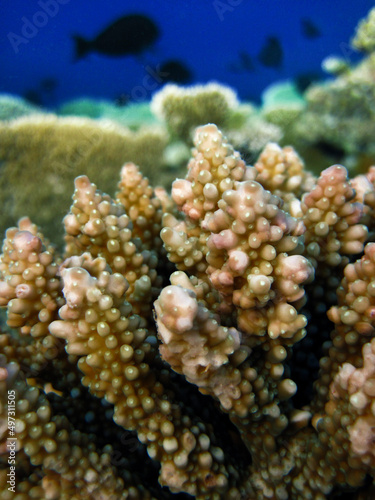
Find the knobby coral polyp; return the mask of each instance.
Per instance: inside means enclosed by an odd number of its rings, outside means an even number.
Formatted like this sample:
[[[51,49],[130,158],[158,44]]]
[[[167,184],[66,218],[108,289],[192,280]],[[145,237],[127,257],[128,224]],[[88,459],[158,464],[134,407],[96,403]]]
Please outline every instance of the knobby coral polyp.
[[[7,231],[0,261],[0,305],[7,313],[0,340],[1,442],[0,483],[3,499],[13,498],[7,484],[8,463],[6,454],[8,391],[14,391],[16,404],[16,498],[101,498],[164,499],[173,498],[222,499],[325,499],[333,491],[374,491],[367,478],[374,476],[375,364],[374,314],[375,306],[375,244],[367,241],[374,211],[365,201],[373,199],[375,190],[372,172],[351,181],[344,166],[334,165],[315,177],[309,173],[293,148],[267,145],[252,168],[245,163],[214,124],[197,128],[186,178],[174,181],[170,198],[162,189],[153,189],[134,164],[125,163],[115,198],[101,192],[86,176],[77,177],[71,210],[65,217],[65,249],[61,255],[26,217]],[[321,361],[319,371],[312,362],[308,382],[305,378],[306,350]]]

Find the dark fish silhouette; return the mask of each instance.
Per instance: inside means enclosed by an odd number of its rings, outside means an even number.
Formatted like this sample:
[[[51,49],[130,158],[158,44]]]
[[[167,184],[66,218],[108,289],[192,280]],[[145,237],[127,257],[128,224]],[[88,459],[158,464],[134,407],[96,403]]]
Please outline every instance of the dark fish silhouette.
[[[76,60],[82,58],[90,52],[96,52],[110,56],[117,56],[135,55],[139,54],[149,47],[156,41],[159,36],[159,30],[155,23],[148,17],[141,14],[133,14],[122,17],[107,27],[92,40],[87,40],[77,34],[73,36],[75,43],[75,56]]]
[[[268,67],[279,68],[282,66],[283,58],[283,51],[282,47],[278,38],[273,36],[269,36],[266,41],[258,55],[258,59],[264,66]]]
[[[43,92],[50,93],[55,91],[58,86],[58,81],[56,78],[52,77],[46,77],[40,81],[40,88]]]
[[[181,84],[185,84],[191,82],[192,78],[192,74],[189,68],[183,63],[178,60],[170,60],[163,63],[160,67],[160,75],[163,81],[168,81]]]
[[[318,37],[321,36],[321,32],[319,28],[309,19],[308,18],[305,18],[301,19],[301,24],[302,34],[307,38],[313,39]]]
[[[23,93],[23,97],[29,102],[35,105],[40,106],[42,105],[42,98],[40,94],[37,90],[33,89],[28,89]]]
[[[303,73],[298,75],[294,78],[294,82],[296,87],[300,93],[304,93],[307,88],[314,83],[315,83],[322,79],[322,74],[317,72],[310,72],[306,73]]]
[[[59,83],[57,79],[51,76],[44,78],[40,81],[38,86],[26,90],[23,95],[25,99],[34,104],[40,106],[46,104],[46,100],[50,100],[54,98],[55,91],[57,88]]]
[[[127,94],[121,93],[115,100],[115,105],[119,107],[123,107],[129,104],[130,100],[130,96]]]
[[[251,56],[245,51],[240,51],[239,54],[240,63],[241,63],[243,70],[251,72],[252,71],[254,71],[254,65]]]
[[[244,51],[239,51],[238,54],[238,60],[233,62],[228,65],[228,69],[231,71],[238,73],[243,72],[251,72],[255,70],[254,65],[251,57],[248,52]]]
[[[344,157],[345,153],[344,149],[338,146],[325,141],[326,140],[321,140],[314,144],[316,148],[324,154],[336,158],[338,163],[343,157]]]

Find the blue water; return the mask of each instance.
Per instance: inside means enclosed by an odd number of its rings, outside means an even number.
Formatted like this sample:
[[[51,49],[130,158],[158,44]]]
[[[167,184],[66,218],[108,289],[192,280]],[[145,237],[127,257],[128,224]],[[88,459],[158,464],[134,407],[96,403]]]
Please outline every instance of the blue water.
[[[113,100],[124,94],[134,101],[149,100],[157,86],[150,84],[147,75],[168,59],[178,59],[188,66],[194,75],[194,83],[215,80],[233,87],[242,99],[259,100],[262,90],[274,81],[294,78],[301,74],[315,72],[323,76],[320,68],[321,62],[327,55],[334,54],[356,60],[360,56],[349,49],[348,43],[358,22],[375,3],[369,0],[188,0],[37,0],[4,0],[1,10],[0,31],[0,91],[23,95],[31,91],[39,95],[43,105],[52,107],[66,100],[86,96]],[[73,63],[74,45],[70,35],[79,34],[90,39],[118,18],[133,12],[145,14],[154,20],[162,34],[155,45],[139,57],[130,56],[113,58],[93,53],[78,62]],[[256,58],[268,36],[277,36],[284,52],[282,68],[266,68]],[[254,63],[254,71],[232,71],[240,51],[246,51]],[[301,34],[301,18],[309,18],[321,32],[321,37],[309,39]],[[47,78],[56,80],[56,89],[41,90],[41,81]]]

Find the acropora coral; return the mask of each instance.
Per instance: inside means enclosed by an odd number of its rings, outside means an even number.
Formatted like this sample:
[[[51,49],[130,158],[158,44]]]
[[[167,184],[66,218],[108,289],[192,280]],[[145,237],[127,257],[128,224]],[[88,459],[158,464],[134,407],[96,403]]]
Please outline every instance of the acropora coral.
[[[373,498],[375,465],[375,245],[372,241],[374,222],[375,178],[373,170],[351,180],[344,165],[333,165],[317,176],[308,172],[295,149],[268,143],[253,166],[247,165],[214,123],[196,128],[187,174],[174,182],[170,196],[164,188],[153,187],[133,162],[123,164],[115,196],[102,193],[86,174],[76,178],[71,210],[64,216],[65,250],[54,247],[29,218],[23,217],[16,226],[7,230],[0,258],[0,307],[6,312],[0,338],[0,488],[2,499],[107,499],[290,500],[339,498],[348,492],[356,499]]]

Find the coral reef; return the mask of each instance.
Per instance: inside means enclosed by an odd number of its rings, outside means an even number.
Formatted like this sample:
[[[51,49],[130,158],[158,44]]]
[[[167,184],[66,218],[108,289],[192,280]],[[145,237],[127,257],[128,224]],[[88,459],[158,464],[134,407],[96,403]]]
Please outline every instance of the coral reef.
[[[89,175],[92,181],[99,183],[107,191],[114,191],[119,168],[127,161],[135,161],[152,178],[163,165],[163,152],[168,140],[166,131],[156,127],[151,128],[144,127],[135,132],[107,120],[98,121],[77,117],[58,117],[54,115],[41,114],[37,116],[24,117],[0,123],[0,190],[2,202],[2,211],[0,219],[1,232],[10,225],[14,225],[20,217],[27,213],[35,223],[42,225],[50,237],[61,238],[62,230],[60,223],[61,218],[68,209],[70,201],[70,186],[77,175]]]
[[[369,12],[366,18],[361,20],[356,29],[355,35],[351,41],[352,46],[357,49],[362,51],[369,52],[373,52],[375,48],[375,10],[373,7]]]
[[[262,92],[262,105],[258,108],[254,108],[241,125],[232,128],[225,123],[222,128],[233,144],[249,162],[253,163],[266,142],[258,150],[257,143],[262,143],[262,137],[268,136],[268,141],[276,142],[283,146],[293,145],[304,158],[308,169],[316,174],[334,163],[344,163],[352,174],[365,172],[375,161],[375,151],[372,139],[374,135],[374,113],[375,91],[374,79],[375,63],[375,11],[373,8],[366,18],[360,22],[350,43],[340,45],[342,56],[331,55],[323,59],[321,66],[323,71],[332,77],[326,80],[319,74],[306,75],[308,85],[301,91],[296,83],[288,80],[275,82]],[[363,51],[363,58],[353,63],[350,58],[355,51]]]
[[[151,113],[149,103],[145,102],[128,104],[123,106],[117,105],[109,101],[101,101],[85,98],[66,102],[58,108],[57,113],[63,116],[82,116],[97,119],[108,119],[116,122],[132,130],[136,130],[145,125],[156,125],[158,122],[157,118]]]
[[[25,100],[18,96],[9,94],[0,94],[0,120],[11,120],[18,117],[37,114],[42,113],[41,108],[37,107]]]
[[[286,81],[270,85],[262,94],[262,109],[261,107],[262,116],[269,122],[281,127],[285,135],[287,131],[287,123],[293,123],[300,116],[305,106],[305,102],[302,96],[297,89],[294,83],[290,81]]]
[[[312,144],[324,141],[348,155],[361,154],[375,155],[372,138],[374,133],[374,107],[375,89],[373,76],[375,60],[371,54],[354,68],[338,76],[334,81],[316,85],[307,90],[306,94],[307,106],[305,111],[299,118],[295,126],[296,134],[299,138],[298,142],[304,141]]]
[[[336,78],[316,83],[308,87],[303,96],[305,104],[292,101],[283,105],[282,100],[269,109],[266,101],[262,111],[266,119],[278,125],[283,134],[282,145],[291,144],[308,160],[308,165],[315,173],[335,162],[344,163],[351,172],[365,172],[375,160],[375,150],[372,138],[375,132],[374,125],[374,117],[375,87],[374,82],[375,60],[374,50],[375,46],[375,11],[373,8],[366,18],[360,22],[350,43],[340,45],[344,57],[331,56],[324,59],[321,68]],[[364,57],[358,63],[351,63],[350,55],[356,50],[364,51]]]
[[[231,88],[215,83],[203,85],[199,85],[183,88],[171,84],[167,85],[153,97],[151,104],[151,108],[154,114],[161,120],[165,121],[170,132],[180,138],[187,138],[195,127],[210,122],[211,122],[223,127],[230,118],[231,112],[238,107],[238,102],[236,94]]]
[[[263,92],[261,106],[239,102],[233,89],[217,83],[184,87],[168,84],[154,94],[151,102],[120,103],[82,99],[62,104],[54,114],[33,106],[20,98],[4,94],[0,96],[0,197],[2,201],[2,210],[0,214],[0,232],[16,223],[26,212],[34,222],[43,226],[44,234],[61,245],[63,228],[59,222],[68,208],[71,185],[76,175],[86,175],[106,192],[114,193],[118,171],[125,162],[135,162],[154,185],[159,184],[169,190],[175,177],[183,177],[193,141],[194,128],[209,123],[219,126],[233,146],[247,163],[254,164],[268,143],[278,143],[282,147],[292,145],[304,159],[307,169],[317,175],[324,169],[335,163],[345,164],[353,178],[357,173],[364,174],[375,161],[374,134],[375,98],[374,9],[360,24],[350,45],[345,46],[345,58],[327,57],[321,65],[332,79],[310,85],[303,94],[291,81],[276,82]],[[363,51],[363,59],[353,65],[348,57],[353,50]]]
[[[114,197],[99,191],[87,170],[76,178],[72,206],[64,218],[65,244],[63,252],[53,247],[28,217],[7,231],[0,258],[0,306],[5,312],[0,338],[0,489],[2,498],[116,499],[279,500],[325,499],[350,493],[353,498],[372,498],[374,470],[375,246],[372,242],[375,203],[374,168],[350,181],[346,168],[335,164],[316,176],[309,172],[295,149],[268,143],[253,166],[248,166],[215,124],[197,127],[186,177],[174,181],[170,196],[164,188],[154,188],[133,162],[124,163]],[[315,358],[307,378],[298,363],[307,349]]]
[[[107,192],[114,192],[118,170],[127,160],[137,163],[153,184],[158,183],[169,189],[176,176],[183,176],[186,163],[189,158],[192,141],[191,133],[195,127],[209,122],[225,125],[225,131],[232,142],[245,156],[248,162],[253,161],[269,141],[278,142],[283,136],[279,127],[265,121],[253,106],[239,103],[231,89],[218,84],[209,84],[191,88],[185,88],[169,85],[154,95],[153,103],[135,103],[124,106],[117,106],[110,102],[85,99],[69,102],[59,108],[56,115],[28,105],[25,101],[5,95],[0,96],[0,105],[3,113],[0,117],[0,194],[3,210],[0,216],[0,231],[4,231],[26,213],[38,224],[43,226],[46,235],[56,242],[61,242],[62,234],[61,218],[69,206],[70,187],[76,175],[87,175]]]

